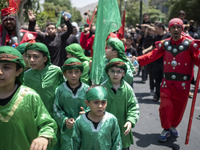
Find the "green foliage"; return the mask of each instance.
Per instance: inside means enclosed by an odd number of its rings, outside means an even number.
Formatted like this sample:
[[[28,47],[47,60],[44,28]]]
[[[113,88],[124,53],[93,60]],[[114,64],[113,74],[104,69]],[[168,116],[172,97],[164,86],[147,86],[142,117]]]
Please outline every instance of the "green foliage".
[[[80,11],[78,11],[75,7],[73,8],[72,8],[70,13],[72,14],[72,21],[79,22],[81,22],[82,18]]]
[[[0,3],[0,9],[2,9],[6,7],[7,7],[8,3],[7,4],[8,0],[1,0]]]
[[[127,26],[131,25],[135,26],[135,25],[140,23],[140,1],[136,0],[127,0],[126,5],[126,22]],[[150,18],[152,22],[159,21],[161,21],[165,23],[166,21],[166,15],[164,14],[159,10],[154,7],[156,6],[145,6],[144,2],[142,8],[142,14],[147,13],[151,14],[150,15]]]
[[[8,5],[7,1],[9,0],[1,0],[0,3],[0,10],[3,9],[8,6]],[[1,24],[1,20],[0,18],[0,22]],[[0,14],[1,16],[1,11]]]
[[[167,4],[168,4],[169,8],[169,21],[171,18],[178,17],[178,14],[180,10],[184,10],[186,14],[186,19],[189,20],[193,20],[198,24],[200,24],[200,17],[197,15],[200,14],[200,5],[199,0],[169,0]]]

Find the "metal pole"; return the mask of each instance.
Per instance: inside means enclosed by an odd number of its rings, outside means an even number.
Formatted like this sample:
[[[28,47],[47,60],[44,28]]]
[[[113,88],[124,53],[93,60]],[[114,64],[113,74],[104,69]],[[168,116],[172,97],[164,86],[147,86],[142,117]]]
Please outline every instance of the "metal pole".
[[[140,26],[142,23],[142,19],[143,21],[142,14],[142,8],[143,2],[144,1],[140,0]]]
[[[192,102],[190,114],[188,125],[186,136],[185,143],[186,146],[189,142],[190,133],[191,129],[192,123],[194,111],[196,100],[196,98],[198,90],[200,77],[200,65],[199,65],[197,77],[195,87],[195,89]]]

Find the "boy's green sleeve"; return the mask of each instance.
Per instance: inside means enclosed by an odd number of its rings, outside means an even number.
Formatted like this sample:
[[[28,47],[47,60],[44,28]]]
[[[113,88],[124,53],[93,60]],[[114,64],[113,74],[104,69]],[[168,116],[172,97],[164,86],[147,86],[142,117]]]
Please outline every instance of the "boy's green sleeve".
[[[90,85],[89,73],[90,71],[89,62],[88,61],[84,61],[83,64],[83,71],[81,77],[81,81],[89,85]]]
[[[133,66],[129,60],[128,61],[127,63],[126,61],[127,70],[126,74],[123,79],[130,85],[132,84],[133,80],[133,76],[134,70]]]
[[[61,99],[60,98],[60,93],[61,95],[59,88],[57,88],[55,92],[55,98],[53,106],[53,116],[56,121],[57,122],[59,127],[61,131],[62,132],[63,132],[65,127],[66,127],[65,120],[68,119],[68,118],[65,113],[62,109],[59,103],[60,100],[63,100]]]
[[[32,108],[34,112],[35,117],[34,119],[39,131],[38,132],[38,137],[44,137],[48,139],[50,139],[51,143],[49,143],[51,146],[56,144],[57,140],[56,136],[57,130],[57,125],[54,119],[51,117],[43,103],[39,95],[35,94],[29,99],[33,99],[32,104],[33,102],[33,106]]]
[[[79,150],[80,149],[81,141],[81,135],[77,120],[76,121],[74,124],[73,129],[72,140],[73,146],[73,150]]]
[[[122,143],[121,139],[119,126],[117,120],[118,119],[114,119],[114,126],[112,132],[111,131],[112,137],[112,150],[121,150],[122,148]]]
[[[128,91],[131,91],[127,94],[131,95],[127,97],[129,97],[128,104],[127,120],[128,122],[129,120],[132,124],[132,127],[135,127],[135,125],[137,122],[139,118],[139,113],[140,113],[139,109],[139,105],[136,97],[132,88],[130,87],[129,86],[130,90]]]

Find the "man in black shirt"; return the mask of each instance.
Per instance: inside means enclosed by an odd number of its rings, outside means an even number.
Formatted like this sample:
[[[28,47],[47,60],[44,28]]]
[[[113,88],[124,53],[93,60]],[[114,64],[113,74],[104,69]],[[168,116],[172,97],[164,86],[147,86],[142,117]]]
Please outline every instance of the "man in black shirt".
[[[57,34],[57,32],[56,27],[54,23],[48,23],[46,27],[47,33],[48,34],[44,34],[39,32],[38,33],[36,40],[38,40],[43,43],[47,46],[50,54],[51,60],[51,61],[54,65],[61,66],[62,66],[64,62],[66,59],[66,53],[65,49],[66,45],[66,41],[73,31],[73,29],[68,17],[66,16],[64,16],[64,23],[65,23],[67,27],[67,31]],[[34,31],[34,28],[36,24],[36,20],[35,19],[36,15],[32,13],[34,12],[33,11],[29,11],[28,13],[29,19],[29,29],[30,31]]]
[[[156,88],[155,94],[153,100],[158,101],[160,97],[160,84],[162,80],[163,76],[163,57],[161,57],[161,58],[153,62],[153,70],[155,82],[155,90]],[[163,23],[157,23],[155,27],[156,31],[156,35],[152,44],[152,46],[150,50],[153,50],[155,47],[155,42],[166,39],[172,36],[171,35],[171,34],[165,31],[165,27]]]

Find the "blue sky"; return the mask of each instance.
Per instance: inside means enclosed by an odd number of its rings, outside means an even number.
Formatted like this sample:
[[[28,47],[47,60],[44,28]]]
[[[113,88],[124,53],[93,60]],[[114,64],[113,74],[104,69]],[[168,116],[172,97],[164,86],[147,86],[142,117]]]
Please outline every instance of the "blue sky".
[[[97,0],[71,0],[72,6],[78,7],[82,7],[89,4],[94,3],[99,1]]]

